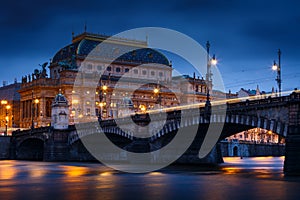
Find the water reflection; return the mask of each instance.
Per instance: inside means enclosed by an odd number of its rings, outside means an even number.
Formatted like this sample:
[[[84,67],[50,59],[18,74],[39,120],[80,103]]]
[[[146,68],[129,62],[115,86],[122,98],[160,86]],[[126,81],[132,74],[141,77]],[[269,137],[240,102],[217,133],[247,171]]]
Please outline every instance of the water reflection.
[[[232,199],[243,198],[272,198],[283,199],[300,196],[298,192],[300,180],[287,181],[282,175],[282,169],[284,157],[276,158],[272,157],[246,158],[242,159],[238,158],[224,158],[225,163],[221,165],[219,171],[201,172],[195,167],[188,171],[186,167],[176,167],[155,172],[140,174],[131,174],[119,172],[99,164],[93,163],[51,163],[19,161],[0,161],[0,189],[1,199],[51,199],[55,196],[61,199],[138,199],[216,199],[230,198]]]
[[[17,170],[15,169],[13,164],[8,161],[0,165],[0,178],[1,180],[12,179],[14,178],[17,172]]]
[[[226,174],[246,174],[249,176],[255,176],[256,178],[260,178],[264,179],[273,178],[274,176],[283,178],[283,172],[284,156],[280,157],[246,157],[242,158],[238,157],[225,157],[224,160],[224,164],[221,165],[222,168],[221,168],[225,175]]]
[[[65,175],[69,177],[76,177],[86,175],[88,173],[88,169],[87,167],[73,166],[60,166],[60,167]]]

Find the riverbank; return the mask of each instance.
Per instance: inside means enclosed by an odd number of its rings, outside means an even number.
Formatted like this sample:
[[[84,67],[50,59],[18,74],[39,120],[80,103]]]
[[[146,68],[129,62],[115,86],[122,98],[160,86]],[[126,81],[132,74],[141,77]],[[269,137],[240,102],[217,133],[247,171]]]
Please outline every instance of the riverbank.
[[[271,144],[257,143],[250,143],[232,142],[222,141],[218,144],[220,145],[221,153],[223,157],[231,157],[235,156],[242,157],[247,157],[268,156],[273,156],[277,157],[281,156],[285,156],[285,144],[277,144],[269,143]]]

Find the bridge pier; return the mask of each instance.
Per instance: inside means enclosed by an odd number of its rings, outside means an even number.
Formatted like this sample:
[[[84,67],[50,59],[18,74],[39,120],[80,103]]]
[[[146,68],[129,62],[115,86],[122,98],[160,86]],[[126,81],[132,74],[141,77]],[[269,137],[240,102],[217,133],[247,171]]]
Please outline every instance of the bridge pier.
[[[299,125],[297,126],[289,126],[289,131],[288,135],[286,139],[286,149],[284,165],[284,171],[285,175],[289,176],[292,175],[294,176],[295,175],[299,176],[300,174],[300,127]]]
[[[295,92],[290,95],[289,112],[289,121],[288,132],[286,140],[286,149],[284,167],[284,171],[285,175],[290,176],[290,175],[295,176],[295,175],[299,176],[300,174],[300,93]]]
[[[52,130],[49,134],[47,139],[45,140],[44,145],[44,151],[43,160],[46,161],[68,161],[70,158],[70,151],[68,143],[68,138],[69,130]]]

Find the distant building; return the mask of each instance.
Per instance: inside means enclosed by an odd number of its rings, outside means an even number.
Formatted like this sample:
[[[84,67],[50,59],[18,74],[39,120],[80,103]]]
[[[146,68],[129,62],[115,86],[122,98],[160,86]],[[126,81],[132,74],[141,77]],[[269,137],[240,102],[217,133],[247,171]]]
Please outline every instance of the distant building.
[[[194,77],[190,77],[189,75],[177,76],[173,77],[172,80],[173,91],[179,90],[178,91],[178,96],[180,96],[180,103],[183,104],[190,104],[204,102],[206,101],[207,88],[205,80],[203,78],[196,78],[194,73]]]
[[[249,130],[241,132],[226,138],[227,141],[232,142],[240,142],[264,144],[284,143],[284,139],[282,138],[277,134],[267,130],[259,128],[254,128]]]
[[[260,91],[258,84],[256,90],[252,89],[251,91],[250,89],[246,90],[243,88],[242,88],[237,92],[237,96],[238,98],[253,99],[260,99],[270,97],[274,97],[276,96],[276,92],[274,91],[274,87],[273,87],[271,92]]]
[[[238,98],[249,97],[255,97],[255,96],[257,97],[262,94],[260,91],[258,84],[256,90],[249,90],[251,89],[246,90],[243,88],[240,89],[237,93]]]
[[[18,92],[22,84],[15,81],[15,83],[9,85],[5,84],[4,85],[3,87],[0,87],[0,100],[3,104],[0,104],[0,131],[2,134],[5,130],[6,118],[8,123],[7,125],[8,127],[8,132],[10,132],[15,128],[19,127],[20,125],[20,95]],[[6,109],[6,106],[9,106],[9,109]]]

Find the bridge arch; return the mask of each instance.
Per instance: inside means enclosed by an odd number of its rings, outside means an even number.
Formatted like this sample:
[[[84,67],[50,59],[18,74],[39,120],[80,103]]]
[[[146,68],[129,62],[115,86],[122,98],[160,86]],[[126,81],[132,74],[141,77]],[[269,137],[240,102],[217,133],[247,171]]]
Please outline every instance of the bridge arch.
[[[43,160],[44,154],[44,140],[41,139],[36,137],[37,138],[28,138],[19,143],[16,149],[16,158],[22,160]]]
[[[226,115],[226,119],[223,130],[221,136],[221,140],[226,138],[237,133],[249,130],[255,128],[259,128],[271,131],[274,133],[278,134],[280,136],[285,138],[287,136],[288,128],[288,124],[274,119],[269,119],[265,117],[260,117],[253,115],[247,115],[231,114]]]

